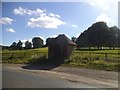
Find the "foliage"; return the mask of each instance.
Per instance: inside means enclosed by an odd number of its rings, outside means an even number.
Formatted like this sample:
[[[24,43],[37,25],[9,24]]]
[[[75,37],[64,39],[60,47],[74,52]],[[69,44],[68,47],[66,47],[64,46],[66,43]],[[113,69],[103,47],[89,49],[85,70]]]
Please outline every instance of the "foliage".
[[[39,48],[43,46],[43,40],[39,37],[35,37],[32,39],[33,47],[34,48]]]
[[[22,50],[23,49],[22,46],[23,44],[20,39],[19,42],[17,44],[17,48],[18,50]]]
[[[117,27],[116,26],[112,27],[108,27],[106,23],[104,22],[97,22],[95,23],[90,27],[82,33],[80,35],[77,39],[76,41],[77,47],[98,47],[99,50],[99,47],[103,47],[107,46],[105,47],[110,47],[110,50],[112,46],[114,50],[115,45],[116,46],[120,46],[120,42],[119,41],[120,37],[117,36],[120,34],[120,29]]]
[[[14,41],[10,47],[12,50],[16,50],[17,48],[17,43],[15,42]]]
[[[71,39],[75,44],[76,41],[76,37],[73,36]]]
[[[25,43],[25,49],[31,49],[32,47],[32,46],[31,42],[27,41]]]

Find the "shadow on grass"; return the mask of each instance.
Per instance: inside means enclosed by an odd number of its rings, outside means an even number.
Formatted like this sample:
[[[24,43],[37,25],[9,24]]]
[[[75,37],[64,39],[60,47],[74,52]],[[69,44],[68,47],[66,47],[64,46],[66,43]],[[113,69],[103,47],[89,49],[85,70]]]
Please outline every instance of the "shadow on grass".
[[[45,57],[41,57],[41,58],[36,59],[32,62],[27,64],[27,65],[22,67],[23,69],[34,70],[51,70],[61,65],[62,63],[55,62],[54,60],[46,59]]]

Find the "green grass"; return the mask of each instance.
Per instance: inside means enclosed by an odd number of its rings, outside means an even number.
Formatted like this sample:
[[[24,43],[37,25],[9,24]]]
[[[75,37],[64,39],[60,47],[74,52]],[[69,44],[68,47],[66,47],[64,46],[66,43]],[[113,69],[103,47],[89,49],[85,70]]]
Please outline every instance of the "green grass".
[[[69,66],[78,67],[87,68],[103,70],[112,71],[117,71],[118,69],[119,64],[120,66],[120,55],[116,54],[118,53],[118,50],[92,50],[84,49],[86,50],[82,49],[84,50],[74,50],[74,51],[70,57],[69,59],[66,59],[64,64],[62,65]],[[32,63],[38,61],[42,61],[43,63],[46,59],[47,61],[48,55],[48,48],[40,48],[38,49],[22,50],[18,50],[14,51],[4,50],[2,53],[2,62],[5,63],[21,63],[19,64],[28,63]],[[107,54],[107,59],[106,61],[105,54],[106,53],[116,53],[114,54]]]
[[[43,60],[43,56],[45,60],[47,58],[48,48],[40,48],[38,49],[34,49],[26,50],[22,50],[10,51],[6,51],[6,50],[2,52],[2,59],[3,63],[30,63],[35,62],[33,61],[40,59],[38,60]]]
[[[76,67],[80,67],[89,68],[102,70],[113,71],[118,71],[118,67],[120,64],[120,56],[118,54],[118,50],[75,50],[69,59],[66,60],[64,65],[67,65]],[[106,59],[106,54],[104,53],[107,53],[107,57]]]

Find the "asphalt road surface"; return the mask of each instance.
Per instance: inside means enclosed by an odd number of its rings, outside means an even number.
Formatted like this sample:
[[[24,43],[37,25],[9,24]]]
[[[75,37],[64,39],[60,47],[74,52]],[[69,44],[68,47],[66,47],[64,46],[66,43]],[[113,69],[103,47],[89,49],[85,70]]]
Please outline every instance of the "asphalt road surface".
[[[2,88],[99,88],[104,86],[100,84],[101,85],[97,84],[99,85],[94,84],[90,84],[82,82],[78,82],[76,81],[63,78],[62,79],[62,74],[58,75],[61,77],[58,77],[52,74],[53,73],[49,73],[39,72],[41,73],[34,72],[34,73],[30,71],[25,71],[21,69],[17,69],[17,68],[12,69],[8,67],[9,68],[2,68],[3,71],[2,72],[3,75],[2,80]]]
[[[48,77],[44,75],[45,76],[39,76],[33,75],[26,73],[17,72],[13,70],[5,69],[3,71],[3,88],[75,88],[86,87],[84,88],[88,87],[92,87],[84,84],[79,83],[71,82],[70,81],[58,78]]]

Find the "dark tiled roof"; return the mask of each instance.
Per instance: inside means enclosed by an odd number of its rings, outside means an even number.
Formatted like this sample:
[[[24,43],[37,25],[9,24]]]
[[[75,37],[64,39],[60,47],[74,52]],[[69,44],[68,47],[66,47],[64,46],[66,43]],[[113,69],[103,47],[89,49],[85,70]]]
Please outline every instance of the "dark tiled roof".
[[[76,43],[75,43],[68,38],[68,37],[63,34],[59,34],[57,38],[56,36],[56,40],[58,38],[65,39],[66,40],[68,44],[72,45],[76,45]]]

